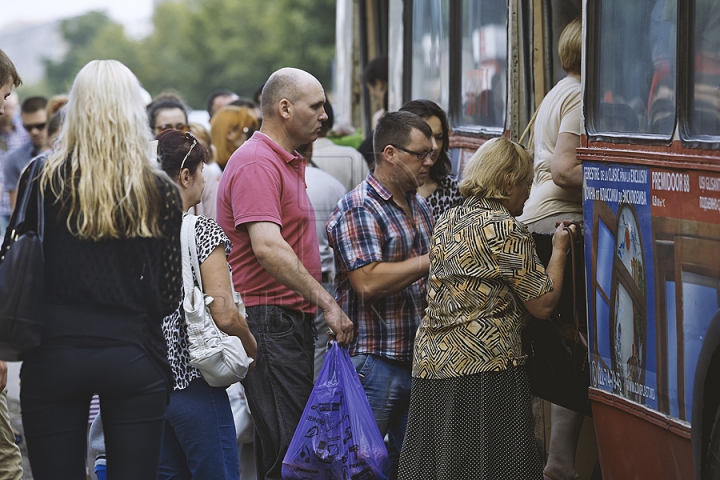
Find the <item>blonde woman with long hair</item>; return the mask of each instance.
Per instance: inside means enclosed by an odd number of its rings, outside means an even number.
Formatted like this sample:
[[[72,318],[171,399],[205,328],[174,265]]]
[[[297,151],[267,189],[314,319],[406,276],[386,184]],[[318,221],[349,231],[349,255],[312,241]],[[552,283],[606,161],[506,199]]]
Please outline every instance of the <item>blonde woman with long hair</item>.
[[[115,60],[91,61],[78,74],[70,92],[58,148],[48,159],[40,179],[45,208],[45,296],[46,314],[42,343],[23,358],[21,398],[23,422],[34,479],[84,479],[88,409],[93,393],[100,396],[107,449],[107,464],[112,478],[152,479],[156,476],[165,409],[172,380],[161,326],[163,317],[173,311],[180,300],[181,268],[179,237],[183,207],[175,184],[158,169],[150,148],[151,135],[138,81],[129,69]],[[27,188],[27,178],[23,178],[20,189]]]
[[[211,120],[211,128],[212,144],[215,149],[217,163],[223,170],[231,155],[260,127],[259,121],[255,114],[254,110],[246,107],[230,106],[225,106],[216,112]]]

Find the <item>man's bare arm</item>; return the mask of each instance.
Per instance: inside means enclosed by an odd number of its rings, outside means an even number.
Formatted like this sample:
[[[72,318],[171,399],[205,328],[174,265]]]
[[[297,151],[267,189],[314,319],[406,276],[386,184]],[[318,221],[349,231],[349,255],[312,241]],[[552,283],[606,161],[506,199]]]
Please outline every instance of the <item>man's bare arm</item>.
[[[265,270],[281,283],[323,310],[326,322],[334,332],[339,345],[347,344],[353,339],[353,324],[340,308],[333,298],[307,270],[289,245],[282,236],[280,226],[271,222],[255,222],[247,224],[248,232],[253,250],[256,257]]]
[[[375,262],[352,271],[348,272],[349,279],[355,291],[367,301],[389,296],[399,292],[419,279],[428,274],[429,270],[429,254],[421,255],[399,262]]]
[[[579,191],[582,187],[582,162],[577,159],[576,154],[576,150],[580,145],[580,137],[574,134],[565,132],[559,134],[556,144],[556,147],[551,162],[551,173],[554,183],[562,188],[566,189]]]

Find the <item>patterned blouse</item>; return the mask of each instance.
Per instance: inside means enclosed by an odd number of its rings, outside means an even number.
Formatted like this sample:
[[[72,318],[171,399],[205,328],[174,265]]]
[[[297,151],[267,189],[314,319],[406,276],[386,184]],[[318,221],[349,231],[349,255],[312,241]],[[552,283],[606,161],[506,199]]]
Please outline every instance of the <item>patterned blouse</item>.
[[[174,390],[181,390],[186,388],[193,379],[201,377],[200,372],[189,364],[189,341],[182,302],[184,291],[180,303],[174,312],[163,319],[162,328],[168,347],[168,359],[174,376]],[[218,246],[224,245],[226,257],[231,252],[232,244],[216,221],[200,214],[195,225],[198,261],[201,265]],[[188,214],[184,213],[183,218]]]
[[[441,215],[450,208],[461,205],[466,198],[459,192],[457,179],[453,176],[449,174],[440,178],[436,189],[426,200],[432,212],[436,224]]]
[[[430,254],[430,274],[428,284],[428,307],[417,333],[414,351],[413,377],[439,379],[470,375],[487,371],[498,371],[524,364],[526,357],[522,355],[520,334],[529,317],[523,302],[536,298],[553,289],[553,285],[535,251],[535,245],[525,226],[512,217],[499,201],[470,197],[459,207],[450,210],[442,215],[434,230]]]

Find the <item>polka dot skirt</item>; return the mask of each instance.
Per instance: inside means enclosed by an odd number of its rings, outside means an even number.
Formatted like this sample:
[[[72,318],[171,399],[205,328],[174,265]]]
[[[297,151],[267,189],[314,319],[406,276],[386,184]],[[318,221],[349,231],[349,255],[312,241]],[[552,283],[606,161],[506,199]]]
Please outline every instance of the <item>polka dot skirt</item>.
[[[406,434],[401,452],[399,471],[399,480],[542,480],[540,456],[534,438],[530,388],[524,366],[497,372],[484,372],[472,375],[436,380],[413,378],[410,408]]]

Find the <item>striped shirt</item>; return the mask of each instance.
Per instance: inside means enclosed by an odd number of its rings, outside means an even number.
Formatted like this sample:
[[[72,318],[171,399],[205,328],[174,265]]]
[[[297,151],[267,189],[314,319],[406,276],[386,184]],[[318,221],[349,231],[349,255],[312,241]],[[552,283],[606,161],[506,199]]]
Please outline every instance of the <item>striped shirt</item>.
[[[364,354],[373,354],[400,361],[412,361],[413,345],[416,331],[426,306],[426,276],[420,279],[394,295],[368,302],[355,292],[349,280],[348,272],[376,262],[399,262],[428,253],[433,225],[432,214],[424,198],[414,191],[405,194],[413,217],[409,217],[392,199],[392,194],[369,172],[365,181],[343,197],[334,210],[326,227],[330,245],[334,249],[336,273],[335,279],[336,297],[338,303],[355,325],[355,336],[349,350],[351,355]]]

